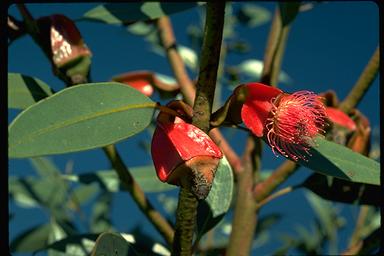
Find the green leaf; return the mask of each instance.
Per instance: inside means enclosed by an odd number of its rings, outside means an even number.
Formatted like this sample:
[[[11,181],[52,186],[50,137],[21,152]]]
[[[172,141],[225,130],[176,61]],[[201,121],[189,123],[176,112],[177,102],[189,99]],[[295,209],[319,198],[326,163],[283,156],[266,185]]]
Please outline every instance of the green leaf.
[[[121,83],[110,82],[108,83],[96,83],[79,85],[65,89],[37,103],[25,110],[13,120],[9,128],[9,157],[17,158],[74,152],[96,148],[115,143],[138,133],[144,129],[150,124],[156,103],[138,91]]]
[[[91,199],[99,190],[99,186],[97,184],[93,183],[94,184],[85,185],[81,185],[74,189],[71,194],[70,197],[70,199],[73,203],[81,205],[85,203]]]
[[[133,2],[129,3],[109,3],[95,7],[84,14],[83,20],[95,21],[110,24],[115,24],[119,25],[129,23],[136,21],[154,20],[162,16],[170,15],[179,12],[184,11],[190,8],[195,7],[200,4],[193,2],[176,3],[154,2]]]
[[[39,225],[29,229],[16,237],[11,243],[10,246],[10,250],[13,252],[32,252],[42,248],[46,246],[51,229],[51,225],[49,224],[42,224],[44,225]]]
[[[228,161],[224,156],[220,161],[218,168],[216,172],[212,187],[207,197],[204,201],[199,202],[198,208],[197,219],[197,225],[198,229],[197,232],[199,238],[205,233],[215,226],[224,217],[225,213],[229,210],[231,203],[233,194],[234,184],[234,179],[232,170]]]
[[[100,188],[111,192],[116,192],[121,190],[120,185],[119,177],[114,170],[103,170],[99,171],[77,175],[63,175],[63,178],[76,182],[79,182],[87,184],[95,183],[97,182],[100,186]],[[130,168],[130,172],[136,181],[144,191],[148,193],[153,192],[161,192],[171,190],[177,187],[162,182],[157,178],[155,168],[151,165],[143,166]]]
[[[41,157],[35,157],[37,158],[33,158],[29,159],[34,167],[41,177],[48,178],[48,177],[51,178],[55,179],[62,174],[60,172],[58,169],[55,165],[49,158]]]
[[[375,185],[352,182],[335,178],[333,178],[329,184],[327,177],[330,177],[317,173],[315,173],[310,176],[304,181],[303,186],[308,189],[315,193],[324,199],[340,202],[354,204],[365,204],[379,206],[380,204],[380,197],[376,197],[380,192],[380,186]]]
[[[31,105],[53,94],[53,92],[49,86],[45,83],[39,79],[17,73],[8,73],[8,108],[24,109]]]
[[[62,255],[67,255],[86,256],[90,255],[94,256],[121,255],[123,256],[128,255],[170,255],[169,251],[162,245],[153,241],[147,237],[143,236],[124,233],[118,233],[106,232],[99,235],[91,233],[71,236],[56,242],[47,246],[46,249],[54,250],[54,251],[62,253]]]
[[[369,184],[376,185],[380,185],[380,164],[373,160],[355,152],[344,146],[326,140],[318,136],[315,141],[316,146],[312,148],[310,152],[312,156],[308,157],[308,161],[300,161],[300,164],[304,166],[320,173],[349,181]]]
[[[92,207],[92,212],[90,220],[90,231],[96,233],[100,233],[106,230],[114,231],[113,230],[115,229],[112,227],[111,220],[111,213],[110,209],[112,209],[112,201],[113,197],[112,193],[108,192],[109,191],[104,191],[104,193],[100,193]]]
[[[306,197],[313,209],[317,217],[319,222],[319,226],[323,231],[329,241],[329,254],[333,255],[337,254],[337,230],[343,225],[342,222],[344,220],[337,216],[336,210],[331,203],[327,201],[322,199],[315,194],[310,192],[311,193],[305,193]]]
[[[15,202],[22,206],[27,207],[37,207],[44,206],[51,209],[51,210],[57,207],[63,206],[63,202],[65,201],[67,193],[67,186],[58,185],[58,183],[52,181],[52,179],[48,178],[25,177],[25,178],[14,177],[10,177],[8,182],[9,184],[9,193]]]
[[[39,201],[29,192],[29,186],[30,181],[28,181],[28,179],[36,179],[30,177],[25,179],[26,181],[16,177],[9,177],[8,182],[9,190],[8,192],[11,197],[15,202],[17,204],[22,207],[28,208],[35,207],[40,207]]]
[[[58,253],[63,253],[63,255],[67,255],[86,256],[90,255],[91,252],[95,244],[95,240],[97,239],[98,235],[99,234],[83,234],[79,235],[76,235],[70,236],[50,244],[43,249],[49,249],[50,251],[54,251]]]
[[[251,28],[263,25],[270,21],[271,17],[271,13],[266,9],[260,6],[252,4],[243,4],[239,10],[237,14],[237,18],[242,24],[246,25]]]
[[[95,246],[92,253],[92,256],[96,256],[109,255],[113,252],[114,255],[129,255],[128,253],[130,249],[130,245],[124,238],[124,237],[119,234],[107,232],[103,233],[97,238]]]
[[[261,77],[262,72],[263,68],[263,61],[255,59],[249,59],[242,62],[236,66],[235,67],[234,71],[244,75],[248,76],[253,80],[259,80]],[[292,82],[292,80],[289,76],[288,74],[283,71],[280,71],[279,78],[279,82],[285,83],[288,84]]]

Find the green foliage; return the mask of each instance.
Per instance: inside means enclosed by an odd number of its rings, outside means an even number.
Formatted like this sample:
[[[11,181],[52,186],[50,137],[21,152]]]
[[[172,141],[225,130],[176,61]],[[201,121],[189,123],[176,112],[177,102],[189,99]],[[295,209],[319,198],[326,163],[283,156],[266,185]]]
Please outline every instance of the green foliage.
[[[21,113],[9,126],[9,157],[19,158],[73,152],[106,146],[132,136],[146,128],[151,122],[155,104],[147,97],[136,90],[126,85],[113,82],[104,83],[85,84],[67,88],[35,104]],[[132,123],[126,120],[134,120]]]
[[[255,59],[249,59],[243,61],[239,64],[234,66],[228,67],[227,72],[233,82],[234,85],[239,85],[237,84],[241,81],[256,81],[261,79],[261,76],[263,68],[263,61]],[[280,71],[278,81],[283,83],[288,84],[292,83],[292,79],[286,72],[282,71]],[[245,79],[240,79],[240,78],[244,78]]]
[[[8,73],[8,108],[20,109],[24,109],[33,104],[53,94],[52,90],[47,84],[40,80],[36,78],[29,76],[24,75],[17,73]]]
[[[108,255],[112,252],[117,255],[128,255],[130,245],[129,244],[121,235],[113,233],[103,233],[97,238],[95,246],[93,249],[92,255],[97,256]]]
[[[193,7],[197,7],[198,3],[186,2],[188,3],[171,3],[149,2],[135,2],[130,3],[115,3],[100,5],[92,9],[85,13],[83,19],[85,20],[103,22],[109,24],[114,24],[119,25],[139,21],[152,20],[160,17],[166,15],[168,15],[186,10]]]
[[[76,175],[63,175],[64,179],[76,182],[80,182],[86,184],[98,184],[101,189],[111,192],[117,192],[123,189],[121,188],[119,178],[115,170],[104,170]],[[145,192],[149,193],[158,192],[162,192],[170,190],[177,188],[176,187],[159,181],[156,175],[156,171],[152,165],[142,166],[138,167],[130,168],[130,172],[136,181]]]
[[[233,194],[234,186],[234,180],[232,168],[224,156],[220,161],[220,163],[216,172],[214,181],[210,192],[205,200],[199,203],[198,211],[197,216],[197,231],[198,237],[200,237],[214,227],[224,217],[225,213],[229,210],[231,203]]]
[[[349,181],[369,184],[376,185],[380,185],[380,164],[373,160],[355,152],[346,147],[340,145],[326,140],[317,136],[316,141],[316,146],[311,149],[311,155],[307,161],[300,161],[300,164],[306,167],[323,174]]]
[[[169,249],[158,243],[158,237],[144,234],[141,221],[128,235],[113,223],[112,210],[116,193],[124,189],[115,170],[101,170],[84,173],[70,171],[63,173],[51,159],[37,156],[65,153],[93,149],[116,143],[132,136],[146,129],[153,136],[149,128],[157,103],[148,98],[129,86],[113,82],[83,84],[70,87],[56,93],[46,84],[37,78],[17,73],[8,73],[8,109],[25,110],[9,124],[9,157],[14,158],[28,158],[37,175],[12,176],[12,171],[8,180],[10,200],[27,211],[31,208],[36,208],[47,217],[46,223],[39,224],[18,234],[9,245],[12,252],[36,253],[47,252],[48,256],[65,255],[170,255]],[[335,143],[318,138],[308,161],[299,164],[316,171],[300,185],[313,192],[306,193],[307,200],[316,215],[310,226],[292,225],[296,235],[282,235],[283,246],[276,251],[275,255],[290,254],[294,250],[306,255],[339,254],[343,248],[338,248],[337,233],[347,223],[338,213],[335,202],[362,205],[371,205],[364,222],[357,235],[364,243],[359,253],[363,255],[373,254],[379,248],[381,215],[377,208],[380,201],[380,166],[378,162],[363,156]],[[234,4],[227,2],[226,7],[222,54],[216,90],[215,103],[220,101],[221,86],[260,80],[264,62],[257,59],[241,59],[238,65],[230,66],[226,57],[232,53],[247,53],[253,44],[241,39],[238,30],[251,28],[258,34],[257,28],[271,21],[271,12],[257,5],[245,3],[236,11]],[[196,248],[206,255],[224,255],[232,226],[230,217],[236,182],[227,159],[222,158],[212,188],[207,198],[199,203],[197,217]],[[200,6],[204,3],[181,3],[133,2],[102,4],[86,12],[80,20],[117,25],[127,25],[126,32],[142,37],[151,44],[153,52],[165,57],[166,52],[160,40],[155,19]],[[177,207],[177,199],[171,191],[178,187],[158,181],[153,165],[129,167],[129,171],[145,193],[155,193],[164,211],[173,217]],[[189,44],[178,44],[176,48],[183,62],[194,75],[198,75],[200,52],[204,34],[205,13],[201,11],[199,25],[193,24],[188,27]],[[259,216],[252,242],[252,250],[268,243],[272,237],[270,229],[285,216],[279,213]],[[91,60],[87,55],[56,71],[55,75],[70,84],[81,75],[82,81],[88,80]],[[282,2],[277,4],[284,27],[290,25],[300,10],[300,2]],[[173,97],[179,92],[177,81],[172,77],[158,73],[154,69],[153,77],[176,88],[172,93],[159,90],[161,99]],[[278,81],[292,86],[293,80],[287,73],[280,71]],[[273,170],[259,172],[260,182],[274,174]],[[151,141],[143,138],[141,146],[149,151]],[[17,215],[13,211],[9,215],[9,222],[17,221]],[[229,75],[229,80],[222,79],[223,72]],[[130,216],[123,216],[130,223]],[[325,245],[329,246],[328,250],[324,250]]]
[[[254,4],[250,4],[249,3],[242,5],[238,12],[236,16],[239,22],[247,26],[252,28],[266,24],[271,18],[271,13],[266,9],[260,6]]]
[[[319,196],[325,199],[337,202],[349,203],[354,204],[363,204],[374,205],[379,206],[380,202],[380,198],[376,196],[380,193],[380,186],[365,184],[343,180],[342,179],[334,178],[317,173],[315,173],[310,176],[304,181],[303,186],[308,189],[315,193]]]
[[[17,251],[18,252],[32,252],[42,248],[46,246],[50,232],[51,228],[49,223],[45,224],[39,225],[28,230],[23,233],[17,237],[11,242],[10,246],[10,250],[13,252]]]

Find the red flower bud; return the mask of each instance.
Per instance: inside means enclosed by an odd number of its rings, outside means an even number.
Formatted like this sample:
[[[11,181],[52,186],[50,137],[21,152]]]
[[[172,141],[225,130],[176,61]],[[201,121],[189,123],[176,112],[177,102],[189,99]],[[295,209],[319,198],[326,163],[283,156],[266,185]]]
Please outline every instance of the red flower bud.
[[[326,110],[329,120],[336,124],[337,124],[346,128],[351,131],[357,130],[356,129],[356,125],[354,121],[346,114],[342,111],[336,108],[330,107],[326,107]]]
[[[80,33],[73,21],[63,15],[58,14],[50,16],[51,22],[50,37],[51,41],[52,57],[54,63],[58,68],[77,58],[81,56],[90,56],[91,54],[88,48],[83,41]]]
[[[153,135],[151,151],[153,160],[157,175],[161,181],[180,186],[191,186],[192,191],[198,199],[204,199],[209,193],[219,161],[222,157],[222,153],[218,147],[211,139],[208,135],[194,125],[187,123],[179,117],[169,118],[169,114],[161,112],[157,120],[157,126]]]
[[[318,133],[322,133],[327,115],[323,104],[318,96],[312,92],[308,91],[299,91],[292,94],[287,94],[276,88],[259,83],[249,83],[244,85],[247,91],[247,95],[241,111],[241,116],[244,123],[256,136],[261,137],[265,136],[274,153],[278,152],[283,155],[297,161],[298,159],[307,160],[306,155],[309,155],[309,150],[313,144],[313,139]]]
[[[152,79],[152,73],[146,72],[142,72],[138,71],[140,72],[132,72],[123,74],[113,78],[112,80],[126,84],[132,87],[149,97],[153,95],[154,89],[151,83]]]

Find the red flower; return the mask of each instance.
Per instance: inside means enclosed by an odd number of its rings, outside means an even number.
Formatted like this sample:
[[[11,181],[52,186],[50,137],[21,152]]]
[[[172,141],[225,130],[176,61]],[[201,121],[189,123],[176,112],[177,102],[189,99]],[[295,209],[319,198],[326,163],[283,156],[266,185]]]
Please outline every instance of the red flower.
[[[157,119],[157,125],[152,140],[152,145],[151,149],[152,157],[158,178],[163,182],[181,186],[192,186],[192,191],[200,200],[207,196],[212,184],[215,172],[219,162],[222,157],[222,153],[218,147],[211,139],[208,135],[194,125],[187,123],[182,119],[178,117],[172,117],[168,114],[161,112]],[[189,184],[182,183],[186,180]]]
[[[247,95],[241,110],[241,116],[244,123],[256,136],[261,137],[265,136],[274,153],[277,151],[281,154],[296,161],[300,159],[307,160],[306,155],[309,155],[309,150],[313,144],[313,139],[318,133],[322,133],[325,122],[327,116],[325,108],[319,97],[311,91],[299,91],[292,94],[288,94],[276,88],[259,83],[249,83],[245,85]]]

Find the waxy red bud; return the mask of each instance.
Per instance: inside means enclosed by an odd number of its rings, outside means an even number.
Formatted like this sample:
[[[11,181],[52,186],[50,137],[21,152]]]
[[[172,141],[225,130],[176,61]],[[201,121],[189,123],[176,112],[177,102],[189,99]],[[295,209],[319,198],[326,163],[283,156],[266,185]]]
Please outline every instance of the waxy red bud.
[[[151,83],[152,79],[152,74],[148,72],[142,72],[138,71],[140,72],[132,72],[123,74],[112,78],[113,81],[120,82],[128,85],[132,87],[149,97],[153,95],[154,89]]]
[[[86,82],[89,74],[91,52],[84,42],[78,29],[73,21],[65,16],[60,14],[56,14],[46,17],[42,17],[37,20],[37,24],[39,29],[39,38],[46,52],[50,54],[51,61],[54,68],[54,72],[62,79],[73,84],[83,83]]]
[[[330,107],[326,107],[326,110],[329,120],[334,123],[348,129],[349,131],[353,131],[356,130],[356,125],[354,121],[346,114],[342,111],[336,108]]]
[[[161,181],[180,186],[190,187],[195,196],[199,199],[204,199],[208,194],[211,188],[215,173],[222,155],[221,151],[208,135],[194,125],[187,123],[182,119],[178,117],[173,117],[166,113],[162,112],[158,115],[157,126],[152,139],[152,145],[151,149],[152,157],[157,174]]]
[[[73,21],[63,15],[57,14],[50,16],[51,22],[51,28],[50,33],[52,54],[53,62],[59,67],[60,67],[81,56],[90,56],[91,52],[90,51],[83,41],[80,32],[77,28]]]

